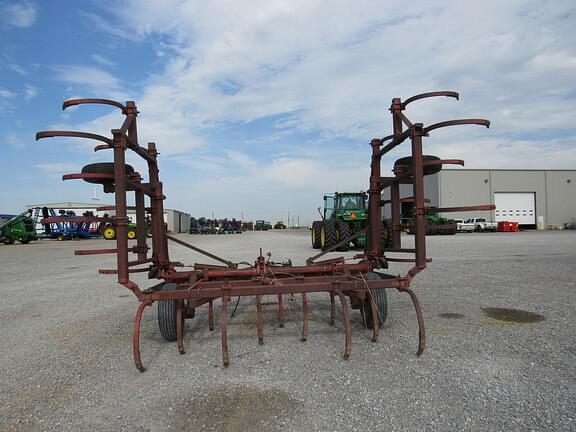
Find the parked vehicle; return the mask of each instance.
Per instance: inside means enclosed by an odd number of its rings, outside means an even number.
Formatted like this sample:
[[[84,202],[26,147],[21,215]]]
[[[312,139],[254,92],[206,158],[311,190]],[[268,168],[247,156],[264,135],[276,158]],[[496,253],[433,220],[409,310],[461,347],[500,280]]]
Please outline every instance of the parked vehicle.
[[[428,213],[430,214],[425,214],[425,235],[452,235],[456,234],[457,230],[457,224],[455,220],[445,218],[433,213]],[[414,222],[412,221],[406,225],[406,232],[409,234],[414,234]]]
[[[270,229],[272,229],[272,225],[270,222],[262,220],[256,220],[254,227],[254,230],[257,231],[266,231]]]
[[[488,222],[484,217],[480,217],[476,218],[471,218],[464,220],[461,226],[463,230],[470,230],[471,227],[473,231],[478,232],[491,231],[496,232],[498,229],[498,224],[495,222]]]
[[[313,222],[311,233],[312,248],[326,250],[338,243],[343,239],[357,235],[352,242],[353,246],[360,249],[366,245],[366,233],[364,232],[367,226],[368,217],[367,206],[367,194],[364,192],[336,192],[333,194],[324,196],[324,211],[319,210],[322,220]],[[389,234],[388,225],[387,221],[383,221],[382,234],[382,243],[387,248],[390,244],[391,238]],[[350,247],[350,243],[341,246],[338,250],[347,251]]]
[[[112,240],[116,239],[116,226],[111,222],[103,224],[100,230],[103,236],[107,240]],[[137,224],[129,220],[127,226],[127,238],[131,240],[137,238]],[[145,229],[146,237],[152,237],[151,225],[151,221],[149,217],[147,217],[145,223]]]
[[[238,221],[235,219],[230,220],[226,219],[221,219],[218,224],[218,229],[217,234],[241,234],[242,232],[241,225],[241,221]]]
[[[457,225],[457,232],[473,232],[474,230],[474,226],[470,224],[464,224],[464,221],[461,219],[455,219],[455,221]]]
[[[285,229],[287,228],[286,223],[285,225],[283,221],[277,221],[275,225],[274,224],[274,229]]]
[[[13,244],[17,239],[21,244],[26,244],[33,240],[37,240],[37,234],[35,228],[35,224],[31,216],[31,211],[26,211],[0,224],[0,241],[1,241],[8,245]]]

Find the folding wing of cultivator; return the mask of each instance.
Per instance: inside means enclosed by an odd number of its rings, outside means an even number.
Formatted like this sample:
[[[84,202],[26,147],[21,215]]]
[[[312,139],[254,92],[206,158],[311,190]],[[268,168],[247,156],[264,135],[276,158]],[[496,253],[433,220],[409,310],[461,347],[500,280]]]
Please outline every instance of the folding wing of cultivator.
[[[415,96],[404,101],[393,99],[391,109],[393,120],[393,135],[371,140],[372,153],[368,195],[369,213],[364,251],[349,262],[343,256],[317,261],[321,256],[338,249],[342,243],[352,241],[352,237],[345,239],[322,253],[308,259],[305,265],[273,264],[260,253],[252,263],[235,263],[189,244],[167,233],[163,217],[163,190],[159,175],[156,144],[149,142],[145,148],[138,143],[136,105],[130,101],[125,104],[103,99],[77,99],[64,102],[63,108],[84,104],[106,104],[120,109],[126,118],[121,127],[112,131],[109,137],[84,132],[64,131],[37,132],[36,139],[51,137],[75,137],[100,141],[94,151],[111,150],[113,162],[86,165],[80,173],[64,175],[63,179],[79,179],[103,185],[104,192],[115,194],[114,219],[117,232],[115,249],[77,250],[76,255],[115,254],[117,258],[116,269],[99,269],[102,274],[117,274],[119,284],[131,290],[140,303],[135,316],[133,332],[133,354],[136,367],[143,372],[140,350],[140,323],[144,309],[157,301],[160,332],[165,339],[176,342],[180,353],[184,353],[183,334],[184,319],[194,317],[195,308],[207,304],[209,329],[214,329],[214,301],[221,299],[220,321],[223,365],[229,365],[227,330],[227,306],[232,297],[255,296],[258,339],[263,344],[262,296],[272,295],[277,298],[279,326],[283,327],[284,317],[283,294],[301,294],[303,313],[302,340],[306,340],[308,332],[308,293],[328,292],[331,303],[331,325],[335,322],[337,297],[341,305],[345,334],[344,358],[350,357],[352,345],[349,305],[360,310],[367,326],[372,329],[372,340],[377,341],[380,326],[386,316],[386,289],[394,288],[409,295],[415,308],[419,329],[418,356],[425,350],[425,330],[422,312],[417,296],[410,286],[412,279],[427,266],[425,239],[425,219],[424,176],[439,171],[444,164],[463,164],[462,160],[444,159],[422,155],[422,139],[432,131],[447,126],[471,124],[489,127],[489,120],[477,119],[450,120],[428,126],[412,122],[403,114],[406,106],[416,100],[436,96],[459,97],[456,92],[433,92]],[[412,184],[415,220],[415,248],[403,248],[401,243],[400,206],[400,184]],[[169,260],[168,241],[175,242],[217,261],[219,265],[195,263],[192,270],[182,270],[182,265]],[[411,143],[410,156],[397,160],[393,177],[382,177],[381,172],[381,157],[406,141]],[[137,231],[135,243],[127,240],[129,194],[133,194]],[[146,179],[126,163],[126,154],[129,150],[147,163]],[[129,276],[136,272],[147,272],[149,278],[161,281],[143,290]],[[413,263],[405,275],[394,275],[385,272],[392,262]],[[480,205],[475,207],[437,208],[437,212],[493,209],[493,205]],[[389,204],[392,218],[390,226],[383,226],[382,208]],[[147,212],[151,220],[151,245],[147,244],[145,229]],[[406,254],[406,258],[386,257],[387,252]],[[382,201],[382,191],[390,188],[390,200]],[[383,240],[383,230],[391,236],[391,241]]]

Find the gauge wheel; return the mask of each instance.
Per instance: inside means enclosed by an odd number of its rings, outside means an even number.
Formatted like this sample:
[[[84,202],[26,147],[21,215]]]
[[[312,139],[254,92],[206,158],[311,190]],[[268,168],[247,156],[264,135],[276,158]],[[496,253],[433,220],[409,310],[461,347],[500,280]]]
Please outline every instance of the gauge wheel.
[[[114,162],[103,162],[101,163],[95,163],[87,165],[83,167],[81,173],[84,174],[104,174],[105,176],[109,176],[114,174]],[[114,179],[109,177],[103,178],[84,178],[85,182],[100,184],[114,184]],[[133,167],[127,164],[125,166],[125,172],[127,176],[134,173]]]
[[[177,340],[176,327],[177,323],[176,318],[176,310],[177,300],[158,300],[158,321],[160,333],[165,340],[172,342]],[[162,286],[162,291],[173,291],[179,289],[179,285],[172,283],[167,283]],[[182,313],[182,330],[184,333],[184,313]]]
[[[379,317],[379,324],[381,325],[386,321],[387,315],[387,296],[385,288],[375,288],[370,291],[378,309]],[[374,319],[370,302],[370,297],[365,299],[361,308],[361,312],[363,316],[365,325],[367,328],[372,329],[374,324]],[[374,272],[369,272],[364,275],[366,280],[378,280],[387,276]],[[369,292],[367,296],[371,296]]]

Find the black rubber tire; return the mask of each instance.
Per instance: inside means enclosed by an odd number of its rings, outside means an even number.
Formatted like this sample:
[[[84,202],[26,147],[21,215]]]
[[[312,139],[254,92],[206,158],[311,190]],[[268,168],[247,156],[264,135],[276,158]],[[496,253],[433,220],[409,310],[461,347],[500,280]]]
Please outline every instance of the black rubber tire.
[[[9,245],[10,245],[14,244],[15,240],[14,239],[10,237],[6,237],[4,240],[4,244]]]
[[[93,174],[114,174],[114,162],[103,162],[101,163],[97,163],[89,164],[83,167],[81,173],[84,174],[88,173]],[[101,180],[97,179],[84,179],[86,182],[98,184],[114,184],[114,181],[111,179],[105,179]],[[128,175],[134,173],[134,168],[130,165],[125,165],[125,173]]]
[[[320,237],[321,235],[322,221],[314,221],[312,224],[311,235],[311,239],[312,247],[315,249],[320,249],[321,247],[321,241]]]
[[[412,164],[412,156],[407,156],[409,157],[404,157],[399,159],[395,161],[394,166],[395,171],[398,167],[402,167],[403,171],[407,172],[411,172]],[[429,166],[423,166],[423,172],[424,176],[434,174],[442,170],[442,165],[433,165]],[[436,156],[430,155],[423,155],[423,160],[425,161],[436,160],[440,160],[440,158]]]
[[[382,247],[383,249],[392,247],[392,237],[390,229],[390,225],[388,221],[383,219],[382,224],[382,231],[381,235]]]
[[[388,306],[386,290],[385,288],[373,288],[371,291],[377,306],[380,315],[379,320],[380,326],[386,321],[388,312],[387,310]],[[373,327],[373,320],[372,311],[370,303],[370,298],[366,298],[361,309],[361,313],[363,317],[363,320],[367,328],[372,329]],[[378,280],[386,276],[375,272],[370,272],[363,275],[368,280]]]
[[[322,224],[321,231],[321,240],[324,239],[323,243],[321,242],[321,246],[322,250],[326,250],[336,244],[337,238],[337,231],[335,222],[331,220],[324,220]]]
[[[341,221],[340,220],[337,224],[338,233],[337,237],[337,241],[339,242],[346,238],[350,237],[351,235],[351,230],[349,224],[345,222]],[[347,251],[349,250],[350,242],[347,243],[338,248],[339,251]]]
[[[172,342],[177,340],[176,329],[176,300],[165,300],[161,301],[158,301],[158,319],[159,329],[162,336],[166,341]],[[179,289],[179,285],[172,283],[167,283],[162,287],[162,291],[170,291]],[[184,313],[182,313],[182,329],[184,334]]]
[[[22,244],[28,244],[30,241],[30,239],[21,239],[20,242]]]

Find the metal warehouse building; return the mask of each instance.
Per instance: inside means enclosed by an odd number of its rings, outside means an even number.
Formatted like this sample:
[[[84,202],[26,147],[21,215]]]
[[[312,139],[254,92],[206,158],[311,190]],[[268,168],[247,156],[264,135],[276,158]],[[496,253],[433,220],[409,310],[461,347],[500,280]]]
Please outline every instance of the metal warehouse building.
[[[476,169],[453,169],[441,171],[425,178],[425,195],[430,201],[430,206],[441,207],[451,207],[481,204],[494,204],[497,208],[492,211],[483,211],[463,213],[447,213],[442,216],[454,219],[464,219],[470,217],[484,217],[491,221],[507,221],[516,222],[527,228],[550,229],[563,227],[565,223],[571,223],[576,216],[576,170],[538,170]],[[413,203],[405,203],[402,209],[402,218],[411,217]],[[411,186],[402,185],[401,197],[413,196]]]

